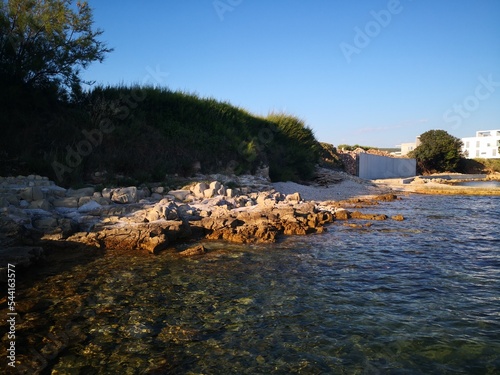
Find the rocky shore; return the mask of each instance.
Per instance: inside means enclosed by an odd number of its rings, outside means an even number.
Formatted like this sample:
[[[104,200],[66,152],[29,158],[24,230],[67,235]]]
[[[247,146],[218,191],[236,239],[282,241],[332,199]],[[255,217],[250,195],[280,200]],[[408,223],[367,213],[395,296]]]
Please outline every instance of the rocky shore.
[[[476,175],[453,173],[446,174],[437,174],[426,176],[418,176],[410,178],[400,179],[395,179],[375,180],[374,183],[379,186],[391,189],[396,192],[402,192],[422,194],[443,195],[472,195],[495,196],[500,196],[500,186],[497,186],[500,181],[500,173],[490,174],[474,174]],[[461,185],[465,182],[481,182],[476,186],[467,186]]]
[[[378,200],[391,200],[396,198],[393,194],[370,183],[345,174],[319,170],[317,180],[311,185],[288,183],[272,184],[268,178],[260,176],[227,176],[221,175],[201,176],[179,189],[171,190],[159,183],[153,187],[135,186],[97,190],[94,186],[77,189],[63,189],[45,177],[32,175],[0,178],[0,258],[2,267],[9,263],[27,267],[43,258],[47,251],[54,248],[70,251],[75,249],[116,250],[141,250],[154,253],[182,242],[203,239],[222,240],[241,243],[273,243],[282,235],[303,235],[323,232],[326,225],[336,220],[384,220],[388,217],[384,215],[363,214],[357,210],[365,204],[369,205]],[[204,253],[203,246],[198,245],[179,254],[184,256]]]

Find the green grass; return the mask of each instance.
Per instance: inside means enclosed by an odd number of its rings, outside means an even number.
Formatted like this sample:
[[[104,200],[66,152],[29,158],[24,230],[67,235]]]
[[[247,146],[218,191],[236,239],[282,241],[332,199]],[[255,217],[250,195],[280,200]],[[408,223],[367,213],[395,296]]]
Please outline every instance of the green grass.
[[[26,96],[5,93],[1,105],[0,118],[5,136],[0,141],[0,175],[36,173],[46,175],[61,185],[80,184],[90,180],[95,171],[105,172],[110,180],[121,174],[136,182],[162,181],[166,175],[190,176],[195,172],[208,173],[222,172],[239,174],[255,172],[262,165],[269,165],[271,178],[275,181],[283,180],[304,181],[312,176],[314,165],[318,162],[320,147],[311,129],[301,120],[283,113],[273,113],[263,119],[228,103],[183,92],[149,87],[127,86],[105,87],[100,86],[81,96],[76,102],[62,102],[54,93],[47,95],[38,91]],[[90,149],[85,147],[91,140],[84,133],[95,135]],[[73,159],[67,157],[72,152]]]

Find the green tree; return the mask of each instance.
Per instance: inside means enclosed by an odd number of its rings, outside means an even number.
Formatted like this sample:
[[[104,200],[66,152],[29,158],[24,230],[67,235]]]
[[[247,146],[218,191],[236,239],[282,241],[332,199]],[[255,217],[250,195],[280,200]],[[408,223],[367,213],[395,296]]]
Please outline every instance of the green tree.
[[[89,64],[95,61],[102,62],[106,53],[113,51],[97,38],[104,32],[99,29],[93,29],[93,21],[92,10],[86,2],[78,2],[73,5],[71,0],[0,0],[0,84],[5,87],[30,87],[37,88],[50,86],[78,91],[81,83],[80,74],[81,69],[87,68]]]
[[[409,153],[409,156],[417,160],[419,170],[423,173],[448,172],[456,171],[460,161],[462,159],[461,148],[463,144],[461,140],[451,135],[443,130],[431,130],[424,133],[420,136],[420,145],[413,151]]]

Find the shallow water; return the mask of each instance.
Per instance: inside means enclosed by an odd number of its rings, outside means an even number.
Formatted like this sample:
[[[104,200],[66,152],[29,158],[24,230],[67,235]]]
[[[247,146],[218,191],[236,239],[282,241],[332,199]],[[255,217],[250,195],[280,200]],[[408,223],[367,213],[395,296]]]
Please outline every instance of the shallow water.
[[[290,374],[494,374],[500,372],[500,207],[500,197],[413,196],[372,208],[374,212],[405,215],[406,221],[374,222],[372,226],[358,229],[334,223],[325,234],[303,237],[291,237],[274,246],[237,246],[213,242],[205,244],[211,251],[206,255],[194,258],[179,258],[167,251],[157,256],[109,253],[88,263],[40,281],[30,288],[18,290],[19,310],[24,322],[18,326],[19,352],[28,372],[39,368],[43,373],[66,374]]]
[[[500,186],[500,181],[468,181],[464,182],[459,182],[454,185],[459,186],[478,187],[487,189],[490,188],[499,188]]]

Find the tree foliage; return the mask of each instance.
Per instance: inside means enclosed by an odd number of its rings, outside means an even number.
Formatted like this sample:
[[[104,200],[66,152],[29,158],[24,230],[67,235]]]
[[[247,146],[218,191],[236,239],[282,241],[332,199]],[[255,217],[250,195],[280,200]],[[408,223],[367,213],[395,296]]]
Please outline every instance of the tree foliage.
[[[81,69],[87,68],[89,64],[95,61],[102,62],[106,53],[112,51],[104,43],[98,40],[103,31],[99,29],[93,29],[93,21],[92,10],[86,2],[78,2],[73,5],[71,0],[0,0],[0,83],[5,87],[20,85],[37,88],[51,86],[74,89],[78,89],[80,82],[79,74]]]
[[[408,155],[416,159],[421,173],[448,172],[456,171],[462,158],[461,149],[463,144],[461,140],[451,135],[443,130],[431,130],[424,133],[420,136],[420,145]]]

